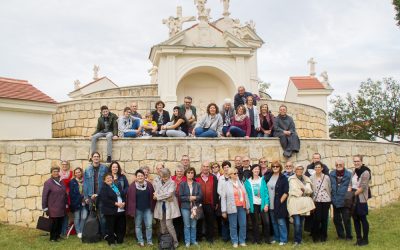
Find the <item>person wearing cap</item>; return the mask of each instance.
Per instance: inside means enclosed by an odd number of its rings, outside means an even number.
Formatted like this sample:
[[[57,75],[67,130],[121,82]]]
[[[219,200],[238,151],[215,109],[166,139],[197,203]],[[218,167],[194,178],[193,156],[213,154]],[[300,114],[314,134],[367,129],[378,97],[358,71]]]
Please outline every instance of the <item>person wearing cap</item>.
[[[232,102],[230,98],[226,98],[222,107],[220,113],[223,119],[223,126],[222,130],[223,136],[225,136],[231,125],[232,118],[234,117],[235,113],[235,111],[233,107],[232,106]]]

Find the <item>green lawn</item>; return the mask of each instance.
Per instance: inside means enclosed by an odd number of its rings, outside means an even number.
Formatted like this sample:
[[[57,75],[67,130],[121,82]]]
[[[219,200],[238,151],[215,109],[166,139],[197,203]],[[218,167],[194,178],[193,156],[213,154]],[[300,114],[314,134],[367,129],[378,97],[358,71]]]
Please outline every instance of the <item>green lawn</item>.
[[[0,249],[11,249],[15,250],[22,249],[107,249],[109,248],[105,241],[94,244],[82,244],[75,236],[71,236],[70,238],[57,243],[51,243],[48,236],[43,236],[43,233],[38,230],[0,224]],[[370,245],[362,249],[400,249],[400,201],[385,208],[371,212],[369,216],[370,228]],[[322,243],[314,244],[308,236],[305,235],[304,244],[298,248],[308,249],[352,249],[360,247],[352,246],[354,242],[338,241],[335,234],[333,223],[331,220],[329,223],[329,235],[328,242],[323,244]],[[218,241],[212,245],[204,243],[200,244],[201,249],[232,249],[231,244]],[[246,249],[292,249],[294,244],[290,243],[282,248],[276,245],[261,245],[256,246],[249,244]],[[114,249],[141,249],[137,245],[132,235],[128,235],[124,244]],[[293,231],[291,227],[291,240]],[[184,249],[183,244],[179,249]],[[195,247],[190,248],[195,249]]]

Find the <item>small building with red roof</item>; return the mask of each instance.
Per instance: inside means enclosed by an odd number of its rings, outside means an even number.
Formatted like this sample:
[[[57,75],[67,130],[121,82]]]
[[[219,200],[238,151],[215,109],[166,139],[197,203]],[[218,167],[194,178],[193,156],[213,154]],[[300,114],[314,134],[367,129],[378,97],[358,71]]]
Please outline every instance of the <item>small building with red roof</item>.
[[[333,92],[333,88],[331,87],[327,81],[321,81],[314,76],[294,76],[289,78],[288,85],[284,100],[288,102],[292,102],[304,104],[312,106],[317,107],[323,110],[327,113],[328,112],[327,103],[327,99],[329,95]]]
[[[1,119],[0,128],[0,140],[11,139],[46,139],[52,137],[52,115],[56,110],[57,102],[53,99],[35,87],[30,83],[28,81],[2,77],[0,77],[0,115]]]

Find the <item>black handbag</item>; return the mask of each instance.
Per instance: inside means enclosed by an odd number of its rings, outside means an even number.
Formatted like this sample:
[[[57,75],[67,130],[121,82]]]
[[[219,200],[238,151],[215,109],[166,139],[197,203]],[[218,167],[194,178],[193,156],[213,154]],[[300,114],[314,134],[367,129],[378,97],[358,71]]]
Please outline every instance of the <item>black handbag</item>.
[[[353,209],[355,200],[355,192],[353,191],[348,191],[345,193],[344,200],[344,207],[351,209]]]
[[[44,212],[43,211],[43,215],[38,218],[36,229],[38,229],[44,231],[49,232],[51,231],[52,221],[49,217],[46,217]]]

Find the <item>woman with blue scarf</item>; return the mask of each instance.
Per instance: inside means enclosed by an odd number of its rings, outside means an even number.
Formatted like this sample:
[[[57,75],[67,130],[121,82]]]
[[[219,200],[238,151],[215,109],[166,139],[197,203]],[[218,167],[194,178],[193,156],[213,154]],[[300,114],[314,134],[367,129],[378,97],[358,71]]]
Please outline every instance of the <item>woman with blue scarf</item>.
[[[114,183],[112,173],[108,173],[104,175],[104,183],[107,185],[103,185],[99,197],[100,201],[103,206],[103,213],[105,217],[106,221],[106,239],[109,245],[122,244],[124,239],[125,233],[126,224],[125,213],[125,196],[121,194],[121,189]]]

